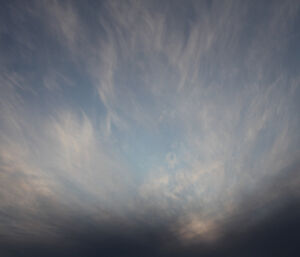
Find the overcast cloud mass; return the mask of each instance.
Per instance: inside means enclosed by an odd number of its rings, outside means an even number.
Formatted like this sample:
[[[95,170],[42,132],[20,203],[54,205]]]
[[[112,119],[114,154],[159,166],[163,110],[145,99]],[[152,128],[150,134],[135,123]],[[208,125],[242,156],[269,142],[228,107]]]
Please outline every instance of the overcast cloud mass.
[[[300,47],[300,1],[158,1],[154,0],[110,1],[13,1],[2,1],[0,8],[0,256],[189,256],[295,256],[299,247],[296,239],[300,229]]]

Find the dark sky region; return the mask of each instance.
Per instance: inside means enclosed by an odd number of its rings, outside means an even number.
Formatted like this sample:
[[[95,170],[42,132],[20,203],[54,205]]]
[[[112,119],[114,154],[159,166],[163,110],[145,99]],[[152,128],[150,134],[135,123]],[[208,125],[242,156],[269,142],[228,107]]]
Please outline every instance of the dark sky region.
[[[300,245],[300,29],[300,1],[220,1],[110,0],[104,1],[0,0],[0,257],[58,256],[157,257],[220,257],[293,257],[299,255]]]

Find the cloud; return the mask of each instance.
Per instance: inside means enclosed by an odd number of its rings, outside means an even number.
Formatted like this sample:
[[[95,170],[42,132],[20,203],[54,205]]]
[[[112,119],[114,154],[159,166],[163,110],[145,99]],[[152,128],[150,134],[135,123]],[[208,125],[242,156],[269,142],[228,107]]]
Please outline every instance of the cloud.
[[[115,213],[118,209],[120,217],[128,207],[122,203],[130,194],[130,188],[132,184],[131,176],[125,163],[111,147],[105,143],[105,137],[101,137],[101,132],[99,124],[93,124],[88,116],[83,111],[73,112],[66,109],[55,108],[55,112],[50,112],[44,115],[32,107],[26,98],[26,89],[18,85],[18,77],[8,74],[2,79],[1,110],[1,134],[0,138],[1,144],[0,150],[1,186],[1,236],[8,237],[23,237],[23,235],[38,235],[42,233],[45,237],[57,235],[57,226],[47,219],[53,215],[70,215],[69,212],[82,210],[99,220],[108,218],[107,213],[102,209],[109,209]],[[45,208],[44,204],[52,206],[53,210]]]
[[[267,216],[289,197],[299,198],[297,172],[287,179],[280,178],[299,160],[299,119],[297,114],[299,107],[299,75],[294,73],[288,61],[296,54],[289,51],[297,40],[296,27],[299,4],[294,1],[262,3],[228,1],[223,3],[189,1],[185,4],[178,1],[107,1],[84,4],[74,1],[34,1],[25,5],[17,2],[4,6],[7,10],[0,28],[1,37],[0,110],[0,177],[1,235],[21,238],[28,233],[56,237],[72,234],[72,227],[80,217],[87,217],[88,228],[76,227],[75,242],[82,229],[89,232],[89,225],[101,228],[94,233],[97,240],[99,231],[119,231],[113,226],[114,222],[126,228],[124,238],[129,237],[129,250],[137,238],[135,229],[140,225],[146,234],[139,247],[147,247],[148,231],[160,242],[165,236],[181,242],[200,242],[206,245],[213,241],[224,240],[223,235],[239,233],[237,226],[244,225],[242,221],[232,224],[228,221],[237,216],[245,218],[267,202]],[[166,224],[161,231],[147,226],[160,223]],[[271,189],[270,180],[282,190],[276,194]],[[123,239],[123,234],[115,240],[117,246]],[[263,221],[257,218],[253,227]],[[286,196],[286,191],[293,191],[292,196]],[[107,222],[109,229],[101,230]],[[9,218],[12,212],[18,213]]]

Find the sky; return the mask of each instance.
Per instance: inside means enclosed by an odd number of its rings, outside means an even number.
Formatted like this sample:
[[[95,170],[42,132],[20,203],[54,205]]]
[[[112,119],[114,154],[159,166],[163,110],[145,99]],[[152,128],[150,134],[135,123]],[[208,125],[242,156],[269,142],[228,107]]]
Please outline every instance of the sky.
[[[300,230],[300,47],[300,1],[251,1],[135,0],[71,1],[39,0],[19,1],[13,0],[0,3],[0,255],[5,257],[30,256],[237,256],[294,256],[299,248],[296,238]]]

